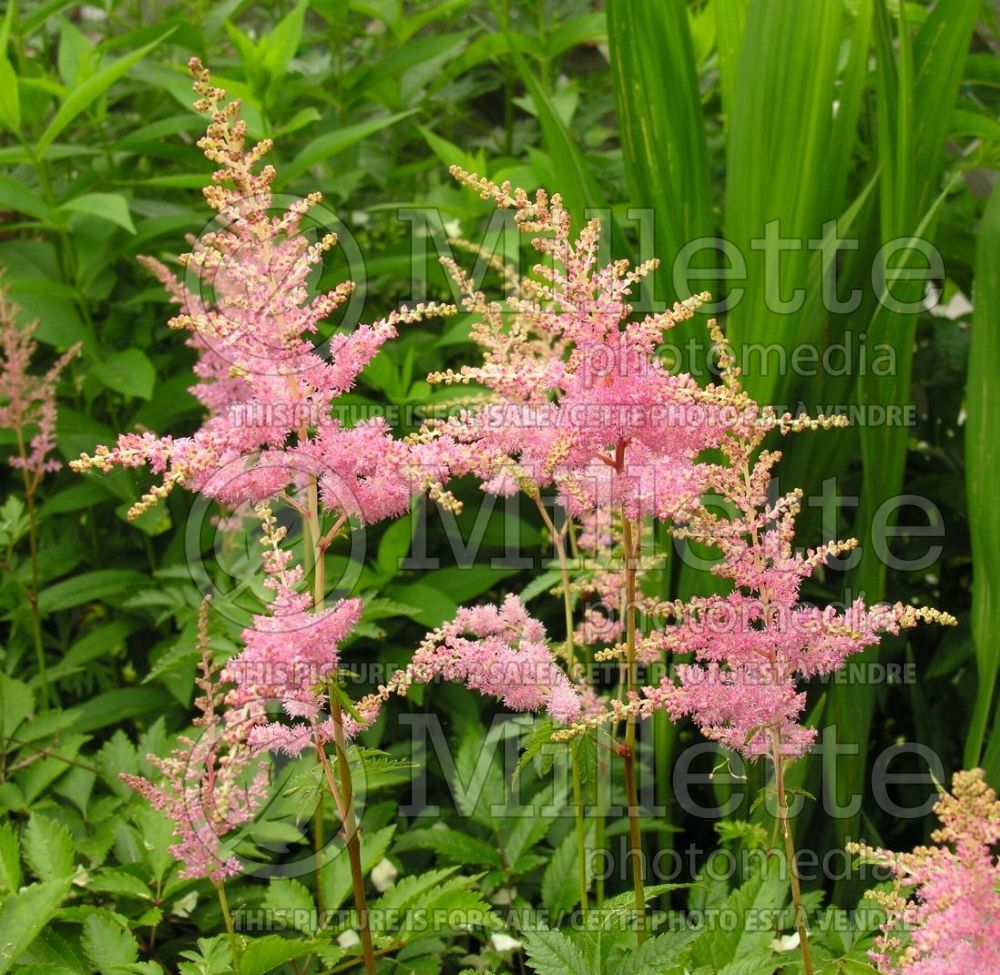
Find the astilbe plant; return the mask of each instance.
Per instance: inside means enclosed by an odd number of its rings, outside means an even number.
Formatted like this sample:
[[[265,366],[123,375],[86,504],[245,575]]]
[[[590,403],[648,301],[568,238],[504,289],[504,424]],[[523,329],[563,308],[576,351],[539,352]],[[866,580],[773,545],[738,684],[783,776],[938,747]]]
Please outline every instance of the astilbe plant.
[[[1000,802],[995,791],[986,783],[982,768],[955,773],[950,792],[944,792],[933,810],[942,825],[931,834],[933,845],[921,846],[908,853],[899,854],[861,844],[850,844],[848,848],[866,861],[888,869],[895,877],[889,889],[870,892],[866,895],[886,911],[886,919],[876,949],[869,954],[882,975],[991,975],[1000,970],[1000,858],[996,852],[1000,839]]]
[[[57,419],[56,386],[67,364],[79,353],[80,343],[75,344],[63,354],[41,375],[31,370],[38,347],[34,337],[38,322],[19,324],[20,309],[10,298],[8,286],[0,281],[0,427],[13,430],[16,440],[16,451],[7,462],[21,473],[28,523],[31,589],[26,593],[43,703],[47,703],[49,691],[38,601],[39,574],[36,494],[44,476],[60,469],[62,464],[50,455],[54,452]]]
[[[793,546],[800,490],[772,500],[768,490],[781,453],[763,448],[767,436],[842,425],[843,418],[795,416],[756,403],[743,389],[733,355],[715,321],[707,324],[718,353],[719,381],[702,388],[689,374],[671,374],[657,352],[666,330],[694,314],[704,295],[636,321],[630,303],[631,289],[656,266],[655,260],[631,269],[626,261],[598,263],[600,224],[590,220],[576,237],[558,195],[514,189],[453,167],[457,179],[508,210],[543,259],[528,278],[502,273],[512,292],[503,303],[489,301],[452,260],[444,260],[470,311],[480,317],[470,335],[483,350],[484,363],[431,375],[431,381],[476,385],[486,392],[456,415],[426,424],[421,437],[436,446],[450,474],[473,473],[490,494],[528,493],[551,534],[562,574],[566,621],[565,661],[571,676],[579,672],[573,642],[606,644],[591,654],[594,661],[621,660],[623,697],[598,699],[592,689],[578,688],[583,705],[573,727],[555,736],[566,739],[608,720],[626,727],[618,750],[623,759],[639,941],[646,935],[635,768],[635,721],[665,709],[674,721],[689,715],[707,736],[752,759],[770,760],[804,965],[813,972],[797,875],[785,780],[786,763],[806,753],[816,733],[800,723],[806,699],[800,681],[837,671],[850,655],[919,622],[954,623],[947,613],[901,605],[867,607],[861,598],[844,610],[803,605],[800,585],[829,559],[854,547],[854,541],[834,541],[802,553]],[[720,550],[714,573],[730,583],[729,593],[677,602],[653,600],[641,592],[642,575],[652,566],[642,553],[643,523],[651,519],[664,522],[675,537],[692,539]],[[571,586],[566,541],[574,542],[574,524],[611,564]],[[653,686],[638,687],[638,664],[669,661],[673,654],[695,657]],[[618,619],[588,607],[579,628],[573,625],[573,591],[624,607]],[[568,516],[559,529],[548,514],[540,492],[551,487]],[[639,632],[638,611],[675,620],[673,624]],[[586,877],[581,868],[580,886],[586,910]]]
[[[349,857],[364,960],[370,974],[375,967],[346,749],[347,734],[339,693],[327,693],[336,678],[339,643],[361,613],[358,600],[346,600],[326,609],[325,552],[347,523],[368,524],[406,511],[414,487],[422,486],[425,446],[395,440],[382,417],[347,426],[331,416],[333,402],[350,388],[384,343],[397,334],[397,326],[449,308],[430,305],[399,309],[380,321],[333,334],[324,356],[315,347],[319,323],[342,307],[354,286],[349,282],[310,297],[309,278],[336,239],[331,233],[311,243],[301,223],[321,197],[316,192],[282,210],[272,198],[273,166],[260,164],[271,146],[269,139],[248,147],[238,102],[229,102],[197,59],[190,62],[198,109],[212,118],[199,147],[218,168],[204,197],[217,214],[216,227],[200,236],[180,261],[188,275],[182,282],[157,261],[146,259],[181,308],[170,325],[189,331],[189,343],[198,350],[196,394],[209,411],[200,427],[189,437],[126,432],[113,447],[101,446],[72,463],[78,472],[147,467],[162,478],[129,511],[134,518],[180,486],[234,508],[256,505],[264,526],[264,569],[274,600],[245,632],[246,649],[225,668],[231,685],[225,705],[249,720],[239,722],[249,744],[260,750],[273,746],[296,752],[312,745],[339,814]],[[270,507],[281,502],[300,513],[303,522],[305,565],[294,566]],[[270,701],[298,720],[288,728],[267,720]],[[312,594],[297,591],[311,571]],[[325,747],[332,741],[336,755],[334,771]],[[330,717],[320,721],[318,711],[326,704]]]
[[[607,720],[625,729],[615,748],[623,763],[638,939],[647,935],[636,778],[636,722],[664,709],[675,720],[689,715],[707,736],[747,756],[771,760],[805,969],[812,972],[784,785],[785,763],[806,753],[815,733],[800,724],[805,700],[799,681],[837,670],[849,655],[921,620],[951,622],[945,614],[902,606],[819,609],[802,605],[801,582],[851,544],[834,542],[801,554],[792,546],[800,493],[771,500],[767,490],[778,453],[762,449],[767,435],[835,425],[836,419],[795,417],[756,404],[743,390],[730,352],[713,322],[722,381],[702,387],[692,376],[669,371],[658,351],[666,331],[694,314],[704,295],[641,318],[632,317],[631,291],[657,263],[599,262],[600,224],[591,220],[576,236],[558,195],[528,193],[455,169],[454,176],[514,215],[542,259],[526,278],[499,268],[512,290],[505,304],[488,301],[454,262],[446,262],[468,310],[480,317],[471,334],[483,351],[483,363],[431,375],[432,382],[476,386],[485,392],[449,418],[429,420],[416,435],[398,441],[381,418],[347,426],[331,418],[332,407],[400,324],[452,308],[434,305],[399,310],[379,322],[332,335],[326,357],[314,348],[319,323],[342,307],[352,290],[349,282],[310,299],[308,281],[334,237],[309,244],[301,226],[318,193],[281,210],[271,196],[274,168],[260,165],[270,142],[248,147],[238,109],[193,60],[198,106],[212,121],[199,147],[219,167],[205,196],[220,220],[181,260],[189,279],[178,281],[160,262],[147,261],[181,307],[172,322],[198,351],[196,394],[209,412],[198,430],[186,438],[133,432],[73,463],[78,471],[147,467],[162,478],[132,509],[136,516],[180,485],[237,509],[255,505],[263,530],[265,584],[275,597],[243,633],[245,648],[224,666],[223,723],[227,749],[239,755],[314,750],[337,810],[348,849],[364,959],[369,974],[375,967],[345,743],[414,683],[445,678],[501,700],[513,710],[544,711],[568,726],[554,737],[573,741]],[[409,664],[345,715],[337,685],[340,647],[360,618],[362,601],[348,598],[326,608],[325,557],[329,544],[349,523],[365,525],[404,512],[415,489],[453,505],[444,482],[471,473],[490,494],[526,493],[536,504],[556,549],[565,611],[565,641],[553,646],[519,599],[510,595],[501,605],[468,607],[427,635]],[[732,583],[730,593],[676,604],[642,594],[642,578],[655,564],[641,550],[649,521],[721,550],[716,574]],[[587,686],[575,643],[595,661],[619,660],[622,678],[619,698]],[[638,664],[666,661],[669,653],[694,653],[678,677],[640,688]],[[302,517],[304,562],[298,565],[274,512],[283,503]],[[573,765],[582,906],[588,908],[579,768]],[[567,552],[591,548],[603,564],[573,576]],[[165,807],[178,790],[135,783],[136,787]],[[543,491],[552,491],[567,516],[558,528],[546,507]],[[588,607],[577,624],[574,601],[580,596],[599,598],[604,610]],[[676,620],[642,632],[639,611]],[[234,864],[224,858],[213,879],[220,883]],[[720,517],[709,496],[730,508]]]
[[[122,774],[121,779],[174,822],[176,842],[169,850],[182,864],[181,877],[206,878],[217,884],[241,872],[240,861],[225,847],[230,833],[253,819],[268,787],[268,772],[246,739],[254,718],[247,711],[224,708],[225,692],[219,680],[219,667],[213,659],[208,628],[209,598],[204,599],[199,613],[198,644],[200,673],[195,682],[201,693],[194,701],[199,714],[192,722],[199,730],[197,738],[179,736],[176,747],[167,758],[147,757],[162,775],[156,782],[136,775]]]
[[[606,713],[590,715],[576,724],[576,732],[610,719],[648,718],[664,709],[674,721],[689,715],[705,736],[751,760],[766,758],[773,768],[777,818],[782,831],[800,943],[807,973],[813,972],[806,921],[797,876],[785,776],[788,762],[805,755],[817,733],[800,722],[807,699],[800,682],[839,671],[849,656],[878,643],[881,636],[925,622],[955,624],[954,618],[938,610],[901,604],[867,606],[861,597],[843,610],[805,605],[800,587],[825,561],[854,547],[855,541],[833,541],[801,552],[793,545],[801,498],[799,488],[773,499],[768,492],[779,451],[761,449],[769,432],[784,434],[842,424],[838,417],[793,417],[756,404],[743,390],[734,357],[716,323],[710,322],[722,380],[705,392],[727,406],[731,419],[721,446],[722,462],[703,461],[706,494],[671,527],[675,535],[715,547],[721,554],[711,571],[732,584],[727,593],[659,604],[659,612],[674,620],[671,625],[652,629],[641,642],[646,654],[693,655],[694,663],[678,665],[658,683],[630,691],[624,701],[612,700]],[[626,652],[619,648],[600,655],[606,660]]]
[[[560,196],[539,190],[534,194],[452,167],[454,178],[513,214],[518,229],[528,235],[540,259],[528,277],[503,276],[516,285],[503,303],[489,300],[453,261],[444,261],[463,296],[464,308],[480,317],[470,335],[483,351],[483,363],[430,375],[431,382],[478,385],[488,394],[458,413],[426,424],[421,437],[438,448],[440,461],[452,475],[474,474],[488,493],[506,495],[522,490],[534,501],[551,536],[560,567],[566,619],[564,653],[570,674],[577,676],[571,585],[566,548],[574,518],[612,515],[619,526],[626,642],[625,692],[635,691],[637,669],[635,615],[638,598],[638,549],[644,519],[674,520],[693,507],[706,485],[700,455],[723,442],[726,418],[691,375],[670,373],[658,351],[667,330],[691,318],[706,296],[699,295],[659,313],[634,318],[631,297],[634,287],[658,266],[655,259],[633,267],[625,260],[600,263],[601,223],[591,219],[576,235]],[[640,859],[634,718],[627,714],[622,747],[640,941],[645,935]],[[557,528],[546,509],[540,492],[551,488],[569,517]],[[579,770],[574,766],[574,801],[580,811]],[[580,883],[586,909],[586,873],[581,861]],[[583,821],[578,815],[577,827],[582,853]]]

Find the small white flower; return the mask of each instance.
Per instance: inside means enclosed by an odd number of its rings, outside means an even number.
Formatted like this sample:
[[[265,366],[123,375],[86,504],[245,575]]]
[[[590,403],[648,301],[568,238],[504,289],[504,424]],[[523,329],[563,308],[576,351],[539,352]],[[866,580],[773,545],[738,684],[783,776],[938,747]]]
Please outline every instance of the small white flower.
[[[776,952],[790,952],[796,950],[799,946],[800,941],[798,931],[790,935],[784,935],[771,941],[771,948]]]
[[[360,943],[360,938],[357,932],[352,929],[347,929],[338,936],[337,941],[338,945],[343,949],[348,949]]]
[[[191,891],[186,895],[178,899],[174,904],[171,910],[172,915],[179,918],[188,918],[198,902],[198,895],[196,891]]]
[[[495,906],[513,906],[517,893],[516,886],[509,888],[499,888],[490,898],[491,903]]]
[[[512,951],[522,947],[522,941],[504,934],[499,934],[495,933],[491,935],[491,941],[495,950],[502,952]]]
[[[371,873],[371,879],[374,886],[381,894],[394,886],[399,872],[395,865],[388,858],[383,858],[376,864]]]

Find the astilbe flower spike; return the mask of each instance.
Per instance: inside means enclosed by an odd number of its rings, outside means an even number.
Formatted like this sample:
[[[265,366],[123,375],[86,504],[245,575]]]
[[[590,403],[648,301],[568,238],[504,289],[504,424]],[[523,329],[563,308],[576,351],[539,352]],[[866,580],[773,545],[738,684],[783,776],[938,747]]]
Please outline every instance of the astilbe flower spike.
[[[334,400],[352,388],[357,377],[386,341],[397,335],[397,326],[450,308],[430,304],[397,310],[380,321],[332,335],[325,357],[315,347],[318,324],[342,307],[354,289],[350,280],[310,298],[308,281],[337,239],[330,233],[311,243],[301,221],[321,200],[315,192],[283,209],[272,198],[273,166],[259,164],[271,147],[269,139],[246,147],[246,125],[239,117],[239,102],[228,102],[197,59],[191,60],[198,110],[211,114],[209,128],[198,144],[208,160],[219,166],[204,194],[217,216],[215,229],[202,234],[180,260],[188,275],[183,282],[156,260],[145,259],[180,307],[170,326],[190,332],[189,343],[198,350],[196,395],[209,411],[200,428],[188,438],[139,433],[121,434],[115,447],[100,446],[71,464],[78,471],[147,467],[163,478],[129,512],[135,518],[179,485],[230,505],[255,504],[315,480],[324,509],[368,523],[402,513],[408,507],[414,484],[419,481],[422,447],[394,440],[383,417],[374,417],[349,428],[330,415]]]
[[[805,754],[817,733],[799,722],[807,697],[799,688],[800,681],[837,671],[851,655],[877,643],[883,633],[895,633],[923,622],[955,623],[950,614],[901,604],[867,606],[861,597],[844,610],[803,605],[800,593],[802,583],[830,558],[853,548],[855,541],[835,541],[801,552],[792,543],[802,492],[796,489],[775,500],[768,495],[773,469],[781,453],[760,448],[770,430],[784,433],[842,425],[842,417],[792,417],[755,404],[742,388],[738,369],[717,325],[711,322],[723,382],[707,391],[731,407],[731,422],[721,447],[724,460],[704,464],[707,496],[690,509],[673,533],[718,548],[722,558],[712,566],[713,573],[732,582],[731,592],[660,605],[660,610],[674,618],[674,624],[652,631],[643,641],[647,650],[655,646],[663,654],[693,654],[695,662],[676,666],[677,683],[668,675],[657,685],[643,687],[626,702],[612,702],[603,719],[617,719],[632,712],[643,719],[664,708],[674,720],[690,715],[705,735],[751,759],[776,754],[793,758]],[[719,513],[724,504],[731,514]]]
[[[156,783],[136,775],[121,774],[121,779],[174,822],[175,843],[169,850],[182,864],[181,876],[221,881],[242,871],[238,858],[223,848],[228,835],[254,818],[269,785],[266,765],[255,766],[255,755],[246,742],[247,732],[254,720],[248,708],[221,710],[224,692],[216,681],[218,667],[213,663],[208,630],[208,599],[204,600],[199,617],[200,677],[195,680],[202,693],[195,702],[200,714],[193,722],[201,731],[197,738],[179,737],[177,746],[167,759],[150,754],[147,758],[163,775]]]
[[[50,456],[55,447],[55,432],[57,416],[56,397],[56,383],[68,363],[80,350],[80,343],[75,344],[58,358],[43,375],[32,374],[31,367],[38,346],[34,338],[37,320],[21,327],[18,323],[19,308],[10,299],[8,285],[0,283],[0,426],[16,432],[20,451],[9,458],[9,465],[22,471],[28,493],[33,495],[45,474],[59,470],[62,464]],[[31,428],[35,431],[27,444],[24,438]]]
[[[563,506],[576,515],[601,507],[623,509],[628,517],[674,518],[701,492],[697,454],[720,443],[723,423],[690,374],[671,375],[656,351],[666,330],[691,317],[705,296],[697,296],[660,313],[632,319],[631,290],[657,265],[654,260],[632,268],[626,260],[599,265],[600,222],[592,219],[575,238],[559,195],[538,190],[533,197],[507,183],[497,184],[453,166],[455,178],[512,212],[518,228],[529,235],[542,260],[503,303],[489,301],[451,259],[443,261],[461,292],[466,310],[478,316],[470,337],[483,349],[484,363],[430,375],[431,382],[478,385],[486,391],[459,414],[428,422],[422,436],[438,442],[441,462],[454,474],[473,473],[488,493],[508,495],[522,489],[531,495],[553,485]]]
[[[518,596],[508,595],[500,606],[482,605],[460,609],[454,618],[426,635],[408,665],[395,673],[373,694],[361,699],[357,705],[357,713],[367,724],[374,720],[384,703],[394,695],[405,696],[414,683],[428,683],[436,678],[463,683],[476,692],[501,699],[513,711],[546,711],[559,722],[571,721],[580,714],[581,698],[547,646],[544,626],[529,614]]]
[[[895,877],[891,889],[867,894],[888,913],[876,948],[869,955],[882,975],[993,975],[1000,970],[1000,860],[995,849],[1000,840],[1000,802],[995,791],[986,783],[983,769],[955,773],[951,791],[943,793],[934,810],[942,825],[930,835],[934,845],[918,847],[911,852],[900,854],[855,843],[846,847],[866,861],[888,868]]]
[[[247,738],[254,750],[275,750],[294,755],[319,741],[328,742],[334,739],[331,719],[316,723],[326,699],[325,686],[334,678],[339,662],[339,646],[360,619],[362,599],[342,599],[332,606],[316,612],[311,595],[296,590],[304,575],[301,565],[292,565],[292,552],[279,547],[286,534],[269,508],[263,505],[257,510],[263,527],[265,586],[275,593],[267,614],[254,615],[253,625],[243,630],[244,650],[227,662],[221,676],[233,685],[224,700],[227,707],[253,716],[255,723]],[[303,719],[290,725],[266,721],[266,707],[276,701],[290,718]]]

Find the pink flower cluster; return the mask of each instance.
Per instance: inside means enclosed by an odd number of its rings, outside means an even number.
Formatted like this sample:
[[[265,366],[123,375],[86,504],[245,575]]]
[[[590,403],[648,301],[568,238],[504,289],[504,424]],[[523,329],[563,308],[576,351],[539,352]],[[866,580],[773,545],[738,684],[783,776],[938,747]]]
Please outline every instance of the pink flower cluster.
[[[706,391],[740,420],[727,427],[721,447],[722,461],[700,461],[706,495],[684,510],[672,528],[675,535],[715,547],[721,555],[712,572],[732,583],[731,592],[659,606],[675,623],[652,631],[641,642],[641,653],[693,655],[695,662],[676,666],[677,684],[669,674],[656,685],[642,687],[626,702],[612,702],[605,717],[617,718],[632,713],[644,718],[665,709],[675,721],[689,715],[706,736],[752,759],[766,755],[798,757],[807,751],[817,732],[799,723],[806,700],[800,681],[837,671],[851,655],[877,643],[882,633],[894,633],[922,622],[955,623],[947,613],[900,604],[868,608],[861,598],[844,610],[803,605],[800,585],[832,556],[851,549],[855,542],[833,542],[801,553],[794,546],[795,523],[802,493],[796,489],[774,500],[768,494],[779,452],[760,449],[766,435],[774,429],[784,433],[835,425],[837,419],[782,416],[756,404],[743,392],[733,358],[715,322],[710,324],[718,349],[722,383]],[[720,514],[723,504],[732,514]]]
[[[484,491],[504,495],[554,486],[563,505],[574,514],[623,507],[628,517],[674,518],[703,490],[698,453],[722,442],[725,422],[691,376],[670,374],[657,352],[665,331],[693,315],[703,296],[675,305],[672,310],[632,320],[631,291],[656,265],[655,260],[631,269],[625,260],[599,264],[600,222],[592,219],[575,238],[560,197],[538,190],[534,197],[505,183],[499,185],[453,166],[455,178],[512,212],[519,229],[534,236],[531,242],[543,260],[504,303],[490,302],[451,260],[443,261],[464,296],[464,308],[480,317],[470,336],[483,348],[484,364],[433,374],[429,380],[451,384],[477,384],[487,391],[461,414],[428,424],[424,435],[437,441],[442,462],[453,475],[472,473],[482,481]]]
[[[68,363],[80,350],[79,342],[60,356],[44,375],[33,375],[30,365],[38,347],[33,337],[37,321],[20,327],[17,320],[20,309],[10,301],[7,288],[4,284],[0,289],[0,426],[15,431],[18,438],[19,452],[8,459],[11,466],[23,471],[30,490],[36,489],[44,474],[60,469],[61,463],[49,456],[55,448],[56,406],[56,383]],[[25,443],[26,435],[33,427],[34,431],[29,442]]]
[[[230,833],[253,819],[267,791],[268,773],[265,765],[255,762],[253,751],[245,739],[254,719],[249,708],[221,710],[222,694],[214,679],[215,670],[209,646],[206,599],[199,619],[200,677],[196,682],[203,694],[195,700],[200,714],[193,723],[202,730],[197,739],[181,736],[173,753],[164,760],[149,754],[148,759],[163,775],[156,784],[140,776],[122,774],[122,780],[173,821],[177,842],[169,849],[182,864],[181,877],[204,877],[218,882],[241,871],[239,860],[226,845]]]
[[[315,611],[311,595],[295,590],[304,575],[301,565],[291,565],[292,553],[279,547],[286,534],[268,508],[259,509],[263,527],[265,586],[276,594],[266,613],[254,616],[252,626],[243,630],[244,650],[227,663],[220,676],[233,686],[224,699],[227,707],[246,710],[255,719],[247,738],[255,750],[272,749],[296,755],[312,742],[332,740],[333,731],[329,721],[316,723],[326,699],[325,688],[335,676],[339,661],[339,647],[357,623],[363,610],[361,599],[341,599],[331,608]],[[287,716],[306,721],[287,725],[280,722],[266,722],[266,706],[277,701]]]
[[[463,683],[472,691],[498,698],[513,711],[538,711],[544,709],[557,721],[564,723],[577,719],[581,711],[580,696],[554,658],[547,644],[544,626],[529,614],[518,597],[509,594],[500,606],[484,605],[460,609],[454,619],[427,634],[407,667],[397,672],[376,693],[360,700],[357,711],[368,721],[374,720],[384,702],[394,695],[405,695],[414,683],[428,683],[436,678]]]
[[[179,485],[231,505],[261,502],[318,479],[325,508],[368,523],[405,512],[419,475],[421,447],[394,440],[384,420],[377,417],[347,428],[331,416],[332,401],[352,388],[359,374],[400,325],[449,308],[429,305],[396,311],[381,321],[332,335],[326,355],[318,352],[318,323],[341,310],[354,288],[351,281],[310,297],[309,280],[336,239],[332,233],[311,242],[301,223],[321,199],[316,192],[282,210],[272,199],[273,166],[258,166],[271,147],[269,139],[246,148],[246,125],[239,117],[239,103],[225,101],[225,92],[213,86],[207,71],[193,59],[198,110],[211,113],[211,122],[199,145],[206,157],[220,167],[204,195],[217,214],[216,227],[200,236],[180,260],[188,275],[183,283],[158,261],[145,259],[181,308],[170,325],[190,332],[189,343],[200,352],[195,371],[201,381],[192,388],[210,413],[194,435],[177,438],[146,433],[123,433],[114,447],[102,447],[72,463],[75,470],[148,467],[163,478],[130,511],[135,517]]]
[[[868,895],[888,911],[877,949],[869,954],[881,973],[891,975],[993,975],[1000,970],[1000,860],[995,849],[1000,842],[1000,802],[979,768],[954,774],[951,793],[944,792],[934,810],[942,826],[931,835],[935,845],[919,847],[909,853],[898,854],[856,843],[847,847],[867,861],[888,867],[896,877],[891,891],[872,892]]]

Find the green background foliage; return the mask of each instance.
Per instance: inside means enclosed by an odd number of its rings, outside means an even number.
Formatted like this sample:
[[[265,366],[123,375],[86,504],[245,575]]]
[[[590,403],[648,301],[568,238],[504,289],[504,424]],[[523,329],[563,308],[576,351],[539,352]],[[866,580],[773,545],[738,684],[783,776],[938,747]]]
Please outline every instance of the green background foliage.
[[[909,3],[869,0],[621,0],[496,1],[302,0],[298,3],[111,2],[91,5],[10,2],[0,29],[0,267],[25,322],[38,319],[39,370],[77,341],[83,348],[59,382],[58,451],[68,460],[125,430],[188,433],[198,425],[189,348],[168,326],[168,297],[134,259],[146,253],[168,260],[206,225],[206,164],[195,144],[204,123],[192,110],[186,59],[197,54],[242,106],[251,137],[275,139],[276,191],[294,197],[319,189],[363,257],[364,318],[372,321],[402,301],[453,297],[435,259],[448,234],[481,239],[491,207],[451,183],[448,164],[560,192],[578,222],[589,209],[613,216],[612,254],[664,258],[650,297],[664,302],[719,285],[714,254],[702,250],[687,283],[670,274],[670,260],[690,240],[722,234],[747,257],[743,300],[720,315],[734,344],[829,348],[865,332],[847,375],[746,374],[748,389],[762,401],[824,409],[829,404],[916,404],[915,426],[867,426],[800,437],[781,464],[781,483],[819,496],[827,479],[861,501],[832,524],[818,505],[804,509],[802,545],[830,532],[863,540],[857,567],[820,576],[809,598],[840,602],[849,593],[934,605],[959,617],[958,628],[885,641],[871,659],[914,666],[919,680],[901,685],[836,684],[810,688],[810,720],[859,748],[837,762],[838,797],[866,796],[856,813],[832,820],[808,802],[795,829],[820,854],[859,834],[899,850],[925,839],[928,823],[886,816],[867,788],[876,754],[904,739],[933,747],[947,772],[980,764],[1000,786],[998,709],[1000,517],[994,495],[1000,471],[1000,315],[998,162],[998,35],[995,5],[967,0]],[[42,679],[31,642],[32,582],[23,491],[5,465],[0,495],[4,635],[0,682],[0,972],[229,972],[219,909],[203,884],[180,879],[168,851],[170,826],[119,782],[119,772],[153,774],[146,753],[162,754],[190,721],[201,591],[215,589],[213,648],[220,660],[237,650],[240,626],[264,599],[253,547],[218,549],[210,517],[180,492],[132,525],[124,515],[150,484],[145,473],[48,477],[38,498],[38,601],[47,674]],[[395,711],[366,735],[365,869],[388,856],[402,872],[386,907],[544,908],[557,920],[580,901],[570,818],[507,819],[494,811],[507,801],[498,758],[476,771],[495,709],[448,687],[433,687],[413,705],[440,720],[456,757],[414,756]],[[543,528],[533,512],[482,507],[476,486],[461,483],[462,516],[428,510],[367,532],[354,590],[366,596],[366,614],[348,658],[402,665],[426,629],[451,616],[458,604],[524,590],[557,631],[560,611],[540,597],[554,581]],[[539,929],[512,955],[494,948],[484,929],[407,935],[398,966],[420,974],[474,967],[557,975],[602,971],[773,972],[769,938],[659,936],[628,957],[620,932],[582,938]],[[448,398],[423,378],[471,354],[468,317],[414,326],[381,353],[346,401],[357,408],[398,406],[404,433],[412,410]],[[717,778],[704,795],[745,795],[732,820],[716,828],[671,801],[672,763],[698,732],[658,720],[648,748],[665,817],[648,820],[648,853],[693,841],[707,849],[743,846],[772,821],[753,801],[762,782]],[[944,257],[939,306],[907,314],[885,310],[870,280],[873,261],[886,240],[931,239]],[[943,519],[940,557],[921,570],[887,569],[873,542],[873,519],[885,501],[905,492],[931,499]],[[837,294],[862,293],[858,309],[836,314],[823,308],[820,251],[803,247],[782,256],[781,296],[806,291],[796,314],[775,313],[761,254],[748,245],[775,219],[786,237],[856,236],[835,265]],[[311,926],[254,938],[239,971],[336,971],[356,956]],[[303,844],[292,824],[318,802],[314,770],[291,767],[253,842]],[[783,906],[784,887],[760,874],[733,891],[702,876],[690,893],[649,888],[661,904]],[[308,878],[238,883],[240,906],[317,907]],[[865,972],[865,929],[838,930],[818,942],[826,972]],[[673,558],[655,580],[665,596],[707,592],[714,578]],[[441,815],[395,813],[410,777],[409,760],[426,762],[427,788]],[[902,508],[893,553],[914,560],[926,551],[925,521]],[[324,908],[348,901],[351,883],[341,857],[320,872]],[[855,906],[859,884],[812,885],[811,902]],[[448,780],[483,774],[484,792],[455,809]],[[820,794],[824,762],[796,765],[797,787]],[[320,286],[358,272],[338,250],[328,259]],[[894,351],[892,376],[865,367],[879,342]],[[902,784],[892,794],[903,805],[918,805],[927,788]],[[405,567],[411,548],[439,561],[434,569]],[[534,567],[503,563],[511,537]],[[918,302],[924,285],[898,280],[893,292]],[[630,206],[652,212],[652,246]],[[545,790],[539,769],[527,766],[524,789]],[[347,549],[330,553],[331,572],[349,570]],[[917,251],[904,249],[895,266],[924,267]],[[679,364],[704,370],[704,345]],[[678,345],[701,332],[702,320],[687,324]],[[13,451],[14,431],[0,430],[0,446]],[[475,565],[460,554],[477,540]],[[627,886],[609,879],[609,898]]]

